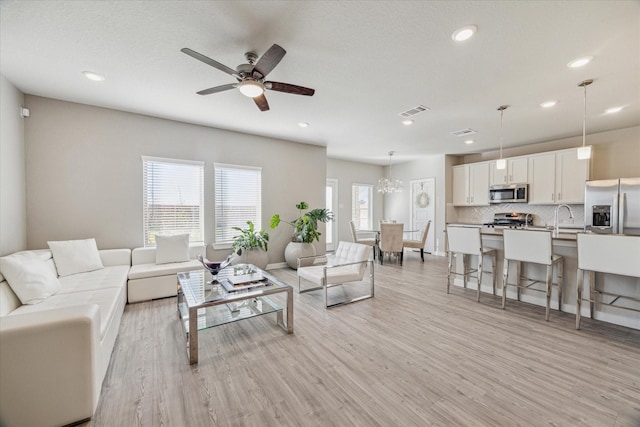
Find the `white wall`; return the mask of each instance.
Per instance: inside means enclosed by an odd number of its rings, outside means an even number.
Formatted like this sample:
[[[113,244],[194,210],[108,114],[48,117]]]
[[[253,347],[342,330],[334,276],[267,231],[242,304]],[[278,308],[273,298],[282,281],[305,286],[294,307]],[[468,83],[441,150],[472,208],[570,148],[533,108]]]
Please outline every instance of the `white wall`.
[[[29,249],[47,247],[46,241],[96,237],[99,248],[138,247],[143,245],[142,204],[142,155],[205,161],[205,241],[212,244],[214,236],[213,162],[262,167],[262,227],[270,233],[269,263],[283,262],[284,247],[292,235],[292,230],[286,223],[273,230],[268,230],[270,217],[276,213],[292,220],[297,214],[295,204],[304,199],[312,208],[324,206],[326,175],[326,148],[239,133],[119,111],[27,95],[25,101],[31,111],[31,117],[26,125],[27,193],[27,241]],[[209,259],[222,259],[230,251],[214,253],[209,247]],[[325,245],[323,241],[317,245],[318,253],[324,253]]]
[[[381,194],[377,192],[376,186],[379,178],[383,176],[385,169],[381,166],[368,164],[336,159],[327,159],[327,178],[338,179],[338,210],[334,213],[337,219],[338,233],[338,241],[352,241],[349,223],[351,220],[351,189],[353,184],[369,184],[373,186],[373,223],[376,224],[382,219],[384,199]]]
[[[384,212],[384,218],[394,219],[399,222],[409,224],[411,205],[409,186],[409,181],[435,177],[435,219],[429,232],[435,234],[435,250],[437,254],[444,255],[445,248],[444,237],[446,202],[446,155],[435,155],[408,162],[392,165],[392,176],[403,180],[404,187],[402,192],[385,195]]]
[[[25,171],[25,146],[24,119],[20,117],[19,110],[25,100],[23,94],[4,77],[0,74],[0,256],[27,248],[26,198]]]

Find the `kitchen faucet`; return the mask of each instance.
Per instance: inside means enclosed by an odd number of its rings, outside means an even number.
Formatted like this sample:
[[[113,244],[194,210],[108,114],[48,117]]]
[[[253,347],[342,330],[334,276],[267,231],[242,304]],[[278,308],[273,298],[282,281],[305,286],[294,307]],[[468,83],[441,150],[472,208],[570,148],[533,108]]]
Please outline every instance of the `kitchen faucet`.
[[[559,209],[562,207],[566,207],[568,210],[570,219],[574,218],[572,210],[570,206],[565,204],[560,204],[562,205],[558,205],[555,209],[554,218],[554,222],[553,237],[557,237],[559,233],[558,221],[558,217]]]

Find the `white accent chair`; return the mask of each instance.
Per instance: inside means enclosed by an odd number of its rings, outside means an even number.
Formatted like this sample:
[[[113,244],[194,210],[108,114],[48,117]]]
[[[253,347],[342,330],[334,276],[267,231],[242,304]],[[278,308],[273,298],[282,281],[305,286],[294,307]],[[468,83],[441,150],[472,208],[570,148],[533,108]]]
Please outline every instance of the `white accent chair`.
[[[376,250],[378,242],[377,233],[372,233],[375,235],[372,237],[360,237],[356,227],[354,221],[350,221],[350,226],[352,237],[354,243],[365,244],[363,245],[371,246],[373,250],[373,258],[376,259]]]
[[[380,223],[380,240],[378,245],[379,249],[379,259],[381,264],[383,264],[384,256],[385,253],[389,254],[389,260],[392,253],[396,256],[402,266],[403,256],[403,234],[404,224],[390,223]]]
[[[463,285],[466,289],[468,279],[472,273],[477,273],[477,301],[480,300],[484,256],[490,256],[492,261],[492,276],[493,294],[496,295],[496,250],[491,248],[483,248],[479,227],[447,226],[448,258],[447,293],[450,293],[451,275],[459,275],[463,276]],[[463,265],[463,273],[458,273],[453,270],[453,258],[458,255],[462,255]],[[478,256],[478,264],[477,269],[469,269],[469,256]]]
[[[340,241],[334,254],[311,257],[298,258],[298,292],[303,293],[321,289],[324,289],[324,301],[325,309],[354,302],[374,297],[374,263],[369,258],[370,247],[359,243]],[[364,295],[334,303],[328,305],[328,288],[344,285],[353,282],[362,282],[369,263],[370,267],[370,292]],[[326,259],[326,264],[302,267],[300,262],[311,258]],[[303,278],[317,286],[302,290],[301,282]]]
[[[504,309],[506,304],[507,286],[515,286],[517,290],[517,299],[520,300],[520,289],[527,289],[546,293],[546,309],[545,320],[549,321],[551,292],[553,284],[558,286],[558,310],[561,311],[562,301],[563,257],[552,253],[552,236],[550,231],[503,229],[504,249],[504,262],[502,308]],[[546,277],[544,290],[533,288],[531,286],[542,281],[522,276],[521,269],[522,262],[546,265]],[[509,266],[511,261],[516,262],[516,281],[513,285],[508,283]],[[553,283],[553,265],[557,266],[557,284]],[[521,283],[523,279],[525,283]]]
[[[416,240],[408,239],[403,240],[403,248],[413,248],[420,249],[420,254],[422,262],[424,262],[424,249],[426,241],[427,236],[431,225],[431,220],[429,220],[423,232],[420,240]]]

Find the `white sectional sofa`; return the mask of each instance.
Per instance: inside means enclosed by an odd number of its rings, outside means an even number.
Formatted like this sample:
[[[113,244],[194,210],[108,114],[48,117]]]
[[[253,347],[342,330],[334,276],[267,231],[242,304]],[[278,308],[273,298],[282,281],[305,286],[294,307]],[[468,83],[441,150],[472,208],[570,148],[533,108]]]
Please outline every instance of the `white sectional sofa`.
[[[162,263],[156,264],[156,248],[152,247],[138,248],[133,249],[132,254],[132,265],[128,275],[128,302],[132,303],[177,295],[177,280],[176,273],[184,271],[189,271],[203,269],[202,265],[196,258],[198,254],[205,254],[205,246],[193,246],[189,248],[190,261]]]
[[[91,418],[97,406],[103,381],[107,370],[127,298],[127,283],[131,262],[131,249],[99,250],[104,268],[86,272],[59,277],[61,286],[55,294],[36,304],[22,304],[4,277],[0,273],[0,422],[7,426],[56,426],[68,424]],[[55,267],[51,250],[28,251],[34,253]]]

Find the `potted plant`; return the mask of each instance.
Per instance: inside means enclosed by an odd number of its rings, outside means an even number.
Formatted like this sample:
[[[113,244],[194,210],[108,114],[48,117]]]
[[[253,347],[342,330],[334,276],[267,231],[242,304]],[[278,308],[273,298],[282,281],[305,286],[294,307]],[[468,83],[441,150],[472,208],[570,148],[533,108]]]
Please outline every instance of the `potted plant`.
[[[241,233],[233,238],[232,248],[233,252],[236,256],[232,262],[232,264],[244,263],[248,264],[252,264],[264,270],[268,263],[268,257],[267,253],[269,237],[268,233],[263,230],[256,230],[252,221],[247,221],[248,228],[231,227]]]
[[[316,255],[316,250],[312,243],[320,240],[321,233],[318,230],[318,222],[327,222],[333,220],[333,213],[325,208],[317,208],[303,213],[304,210],[309,210],[309,205],[303,201],[295,205],[299,212],[299,217],[289,222],[281,219],[279,213],[272,216],[270,226],[272,229],[278,226],[281,222],[285,222],[292,226],[294,231],[291,241],[285,249],[285,259],[291,268],[297,269],[297,262],[299,257],[312,256]]]

